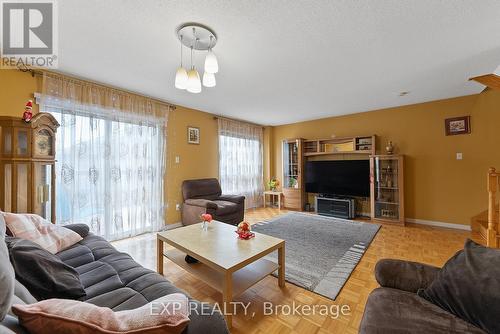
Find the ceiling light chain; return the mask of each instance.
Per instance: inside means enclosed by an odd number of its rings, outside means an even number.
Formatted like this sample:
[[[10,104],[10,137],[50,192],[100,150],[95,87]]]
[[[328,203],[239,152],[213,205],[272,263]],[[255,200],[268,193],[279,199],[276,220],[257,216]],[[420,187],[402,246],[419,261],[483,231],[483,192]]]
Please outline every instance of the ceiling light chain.
[[[183,52],[182,41],[183,37],[181,34],[180,38],[181,40],[180,55],[181,59],[180,64],[181,67],[183,67]]]

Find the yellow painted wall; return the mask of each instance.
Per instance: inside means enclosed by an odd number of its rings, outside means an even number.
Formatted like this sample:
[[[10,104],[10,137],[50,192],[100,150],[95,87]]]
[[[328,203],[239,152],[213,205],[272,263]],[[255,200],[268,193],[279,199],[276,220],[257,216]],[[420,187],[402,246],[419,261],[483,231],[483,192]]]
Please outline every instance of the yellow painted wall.
[[[273,127],[269,126],[264,127],[263,139],[263,152],[264,156],[263,161],[263,177],[266,190],[267,188],[267,182],[274,176],[273,161],[273,148],[274,150],[273,141]]]
[[[26,102],[30,99],[34,100],[33,93],[38,90],[39,79],[33,77],[29,74],[14,70],[0,70],[0,116],[17,116],[22,117],[22,116]],[[35,103],[33,107],[34,112],[38,112],[38,107]]]
[[[406,155],[405,166],[405,208],[407,217],[412,218],[468,225],[471,217],[487,208],[486,174],[490,166],[500,167],[500,155],[497,151],[500,143],[500,91],[486,91],[481,94],[375,111],[279,126],[275,127],[273,131],[274,153],[274,173],[281,178],[281,141],[286,138],[302,137],[307,139],[330,138],[332,134],[339,136],[374,134],[378,136],[378,153],[383,153],[387,140],[392,140],[397,147],[397,151]],[[468,135],[444,136],[444,118],[471,115],[472,134]],[[463,161],[456,160],[456,152],[463,152]]]
[[[217,121],[213,119],[214,115],[199,111],[182,107],[178,107],[169,114],[168,129],[168,139],[167,153],[168,155],[166,185],[168,205],[167,214],[167,223],[175,223],[180,221],[180,212],[175,209],[177,203],[182,204],[181,185],[183,180],[188,179],[192,179],[214,177],[218,177],[218,160]],[[200,144],[198,145],[187,143],[187,126],[200,127]],[[175,156],[179,156],[181,163],[175,164]]]

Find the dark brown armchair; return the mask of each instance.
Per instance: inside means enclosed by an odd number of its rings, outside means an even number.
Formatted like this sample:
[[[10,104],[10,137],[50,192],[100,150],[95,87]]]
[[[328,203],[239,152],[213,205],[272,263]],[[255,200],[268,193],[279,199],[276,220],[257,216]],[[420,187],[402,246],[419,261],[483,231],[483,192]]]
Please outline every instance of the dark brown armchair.
[[[182,192],[184,202],[182,208],[182,221],[183,225],[188,225],[200,222],[200,215],[204,213],[208,213],[212,215],[213,219],[230,224],[236,225],[243,221],[244,215],[244,205],[245,197],[236,195],[222,195],[221,187],[218,180],[213,177],[208,179],[185,180],[182,185]]]

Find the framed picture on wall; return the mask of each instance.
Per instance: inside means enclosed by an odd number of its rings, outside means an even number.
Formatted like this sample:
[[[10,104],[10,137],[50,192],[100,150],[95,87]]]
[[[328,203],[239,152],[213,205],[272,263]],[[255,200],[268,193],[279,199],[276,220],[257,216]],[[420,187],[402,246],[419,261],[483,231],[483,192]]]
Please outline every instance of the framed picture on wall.
[[[470,120],[470,116],[464,116],[460,117],[457,117],[445,119],[445,131],[447,136],[452,135],[468,134],[471,133]]]
[[[189,145],[190,144],[200,144],[200,129],[197,127],[188,126],[187,131],[187,136]]]

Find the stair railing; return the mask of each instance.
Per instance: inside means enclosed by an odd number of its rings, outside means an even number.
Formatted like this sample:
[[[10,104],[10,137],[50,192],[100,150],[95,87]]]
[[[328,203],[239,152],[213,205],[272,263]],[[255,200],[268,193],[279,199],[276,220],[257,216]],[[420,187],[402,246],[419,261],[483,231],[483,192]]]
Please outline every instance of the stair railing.
[[[495,168],[490,168],[488,172],[488,219],[487,242],[487,246],[494,248],[499,248],[499,236],[500,226],[499,215],[496,209],[497,207],[497,195],[500,175]]]

